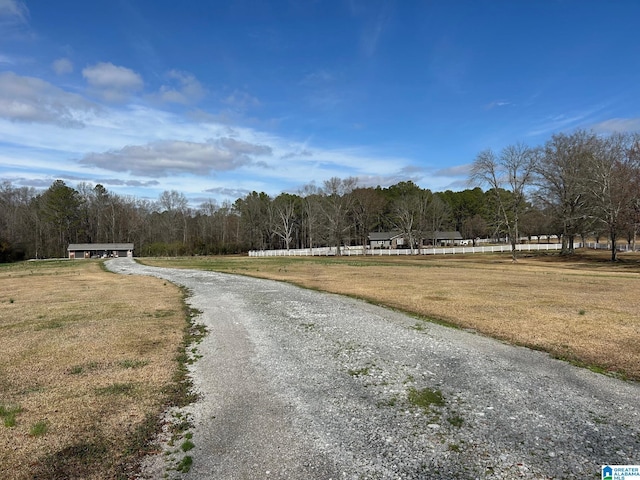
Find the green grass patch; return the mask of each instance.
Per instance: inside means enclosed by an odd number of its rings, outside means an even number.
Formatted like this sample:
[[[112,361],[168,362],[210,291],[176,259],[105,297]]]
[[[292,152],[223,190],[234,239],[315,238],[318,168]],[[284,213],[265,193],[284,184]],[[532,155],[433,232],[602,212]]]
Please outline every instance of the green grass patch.
[[[72,366],[66,371],[72,375],[78,375],[99,369],[101,365],[94,361]]]
[[[8,407],[0,404],[0,418],[2,418],[4,426],[8,428],[13,428],[16,424],[16,416],[23,411],[22,407],[16,406],[12,406]]]
[[[131,394],[134,389],[134,385],[130,383],[114,383],[114,384],[96,389],[96,393],[99,395],[127,395]]]
[[[152,439],[156,436],[160,428],[160,420],[158,416],[148,412],[145,416],[145,420],[127,437],[127,444],[125,450],[125,454],[129,456],[138,457],[155,452],[157,447],[153,443]]]
[[[183,331],[183,340],[176,357],[178,365],[171,384],[167,388],[164,393],[168,395],[170,403],[175,406],[182,407],[194,402],[198,399],[198,395],[192,391],[192,383],[188,373],[188,365],[193,363],[196,360],[190,354],[188,350],[192,344],[197,344],[201,342],[208,332],[205,326],[195,322],[195,317],[203,312],[190,307],[186,303],[186,297],[190,295],[189,289],[181,287],[183,298],[183,310],[187,318],[187,323]]]
[[[152,317],[157,318],[163,318],[173,316],[176,312],[172,310],[157,310],[151,314]]]
[[[371,367],[367,366],[359,369],[350,369],[348,370],[348,374],[355,377],[366,376],[370,375],[370,368]]]
[[[48,429],[48,422],[45,420],[40,420],[33,425],[31,426],[29,434],[32,436],[41,436],[47,433]]]
[[[181,461],[177,464],[176,469],[178,472],[183,473],[188,473],[190,470],[193,463],[193,461],[192,457],[187,455],[188,456],[183,457]]]
[[[68,372],[72,375],[77,375],[83,373],[84,369],[83,366],[79,365],[78,365],[70,367]]]
[[[128,369],[134,369],[141,368],[149,364],[149,362],[145,360],[136,360],[124,359],[126,360],[119,361],[118,364],[121,368]]]
[[[189,439],[188,439],[184,441],[181,446],[181,450],[184,452],[186,452],[194,448],[195,446],[195,444]]]
[[[460,427],[463,425],[464,421],[462,417],[458,415],[455,415],[448,417],[447,420],[450,424],[456,427]]]
[[[181,412],[174,413],[174,420],[171,426],[170,430],[174,437],[181,435],[189,429],[193,427],[193,423],[188,415]],[[192,438],[188,436],[192,434],[188,433],[184,436],[187,438]]]
[[[411,387],[408,391],[407,397],[409,402],[413,405],[424,409],[425,411],[429,411],[432,406],[444,406],[445,402],[444,398],[440,390],[432,390],[427,388],[419,389]]]

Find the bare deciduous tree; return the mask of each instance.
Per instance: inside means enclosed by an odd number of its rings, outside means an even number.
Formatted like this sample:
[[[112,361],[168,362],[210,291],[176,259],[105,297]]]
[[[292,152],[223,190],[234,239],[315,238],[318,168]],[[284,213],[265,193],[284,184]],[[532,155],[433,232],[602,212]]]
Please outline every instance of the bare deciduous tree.
[[[617,243],[620,233],[624,231],[633,215],[634,206],[640,195],[638,191],[638,177],[640,169],[640,143],[638,135],[620,134],[614,134],[610,136],[598,139],[594,153],[589,164],[588,180],[586,184],[592,213],[596,220],[607,229],[611,243],[611,261],[617,261]]]
[[[324,187],[322,191],[322,197],[321,208],[327,221],[327,230],[331,244],[336,245],[336,254],[341,256],[341,246],[345,235],[352,226],[347,222],[354,202],[351,193],[357,185],[357,178],[351,177],[344,179],[334,177],[324,182]]]
[[[363,245],[367,244],[369,234],[380,221],[386,201],[384,197],[380,191],[372,188],[356,188],[351,194],[353,198],[353,216],[358,242]]]
[[[508,234],[512,249],[512,260],[517,262],[517,253],[516,246],[519,236],[518,224],[520,216],[526,207],[526,198],[527,188],[532,184],[534,169],[538,160],[538,152],[522,144],[506,146],[497,157],[491,149],[480,152],[472,164],[470,182],[488,186],[494,197],[498,215]],[[501,191],[507,191],[510,195],[502,195]]]
[[[589,165],[593,156],[597,140],[594,134],[583,131],[578,131],[571,135],[561,134],[556,134],[546,143],[540,161],[536,167],[536,183],[539,187],[536,195],[537,199],[554,218],[562,227],[562,246],[561,255],[574,254],[574,237],[583,231],[589,219],[588,205],[588,197],[586,193],[586,185]]]
[[[271,223],[272,233],[283,241],[286,249],[290,249],[297,218],[296,215],[297,197],[290,194],[283,193],[274,199],[269,208]]]

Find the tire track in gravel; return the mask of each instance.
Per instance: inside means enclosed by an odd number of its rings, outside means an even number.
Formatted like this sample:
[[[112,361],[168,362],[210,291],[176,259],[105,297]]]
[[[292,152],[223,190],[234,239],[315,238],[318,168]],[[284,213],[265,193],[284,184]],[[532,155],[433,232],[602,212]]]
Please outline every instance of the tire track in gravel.
[[[188,474],[169,473],[169,478],[202,479],[390,479],[599,478],[600,464],[640,464],[640,385],[603,376],[550,358],[543,353],[509,345],[472,333],[418,321],[408,316],[345,297],[302,289],[283,283],[211,272],[144,267],[127,258],[106,263],[114,272],[157,276],[191,289],[190,305],[203,312],[198,321],[206,325],[210,333],[198,347],[201,358],[191,367],[194,384],[202,399],[183,410],[193,420],[193,466]],[[410,403],[410,392],[441,391],[444,405],[421,408]],[[160,456],[147,464],[147,478],[155,478],[171,456]]]

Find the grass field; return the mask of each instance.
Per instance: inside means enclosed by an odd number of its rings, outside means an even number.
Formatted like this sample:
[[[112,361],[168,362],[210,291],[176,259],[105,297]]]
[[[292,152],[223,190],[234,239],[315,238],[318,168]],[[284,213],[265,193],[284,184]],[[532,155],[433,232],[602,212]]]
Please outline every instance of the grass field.
[[[53,261],[0,265],[0,470],[3,480],[62,478],[102,479],[127,477],[127,466],[150,447],[146,442],[156,430],[158,417],[167,405],[189,399],[180,377],[188,315],[179,288],[156,278],[117,275],[103,271],[98,261]],[[253,258],[245,257],[199,257],[168,259],[142,259],[147,264],[205,269],[282,280],[310,288],[349,295],[415,314],[417,329],[426,318],[473,330],[513,343],[547,351],[556,356],[601,371],[640,381],[640,257],[623,254],[615,265],[607,261],[607,253],[584,252],[568,260],[552,255],[525,257],[514,265],[508,255],[485,255],[434,257]]]
[[[611,265],[608,252],[583,251],[571,258],[563,258],[555,254],[524,256],[515,264],[508,255],[494,255],[386,257],[289,257],[265,258],[233,257],[201,257],[166,259],[143,259],[145,264],[206,269],[285,281],[309,288],[348,295],[411,313],[420,317],[472,330],[512,343],[546,351],[552,355],[598,371],[612,373],[624,378],[640,380],[640,254],[620,254],[620,262]]]
[[[92,261],[53,261],[49,262],[29,262],[0,266],[0,473],[3,480],[23,479],[74,478],[91,479],[128,478],[126,465],[147,448],[146,441],[156,431],[160,413],[184,394],[176,383],[181,377],[177,359],[187,326],[181,291],[173,285],[154,278],[117,275],[102,270],[100,263]]]

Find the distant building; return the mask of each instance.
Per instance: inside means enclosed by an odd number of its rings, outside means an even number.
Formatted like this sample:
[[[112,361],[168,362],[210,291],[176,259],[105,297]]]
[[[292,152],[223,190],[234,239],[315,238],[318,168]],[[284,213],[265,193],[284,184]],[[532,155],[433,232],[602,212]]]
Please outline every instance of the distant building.
[[[133,257],[134,247],[134,243],[87,243],[83,244],[70,244],[68,247],[68,258],[73,259],[103,258],[114,257]]]
[[[444,247],[445,246],[458,246],[464,244],[463,236],[457,231],[437,231],[435,232],[425,232],[421,234],[421,238],[416,240],[417,247],[436,246]],[[400,232],[371,232],[368,237],[369,241],[369,246],[372,248],[394,249],[401,248],[408,248],[409,246]]]
[[[404,239],[401,233],[397,232],[370,232],[368,236],[369,244],[371,248],[390,248],[395,249],[404,244]]]
[[[422,242],[421,242],[423,246],[458,246],[462,244],[463,238],[459,231],[437,231],[435,232],[427,232],[423,234]]]

